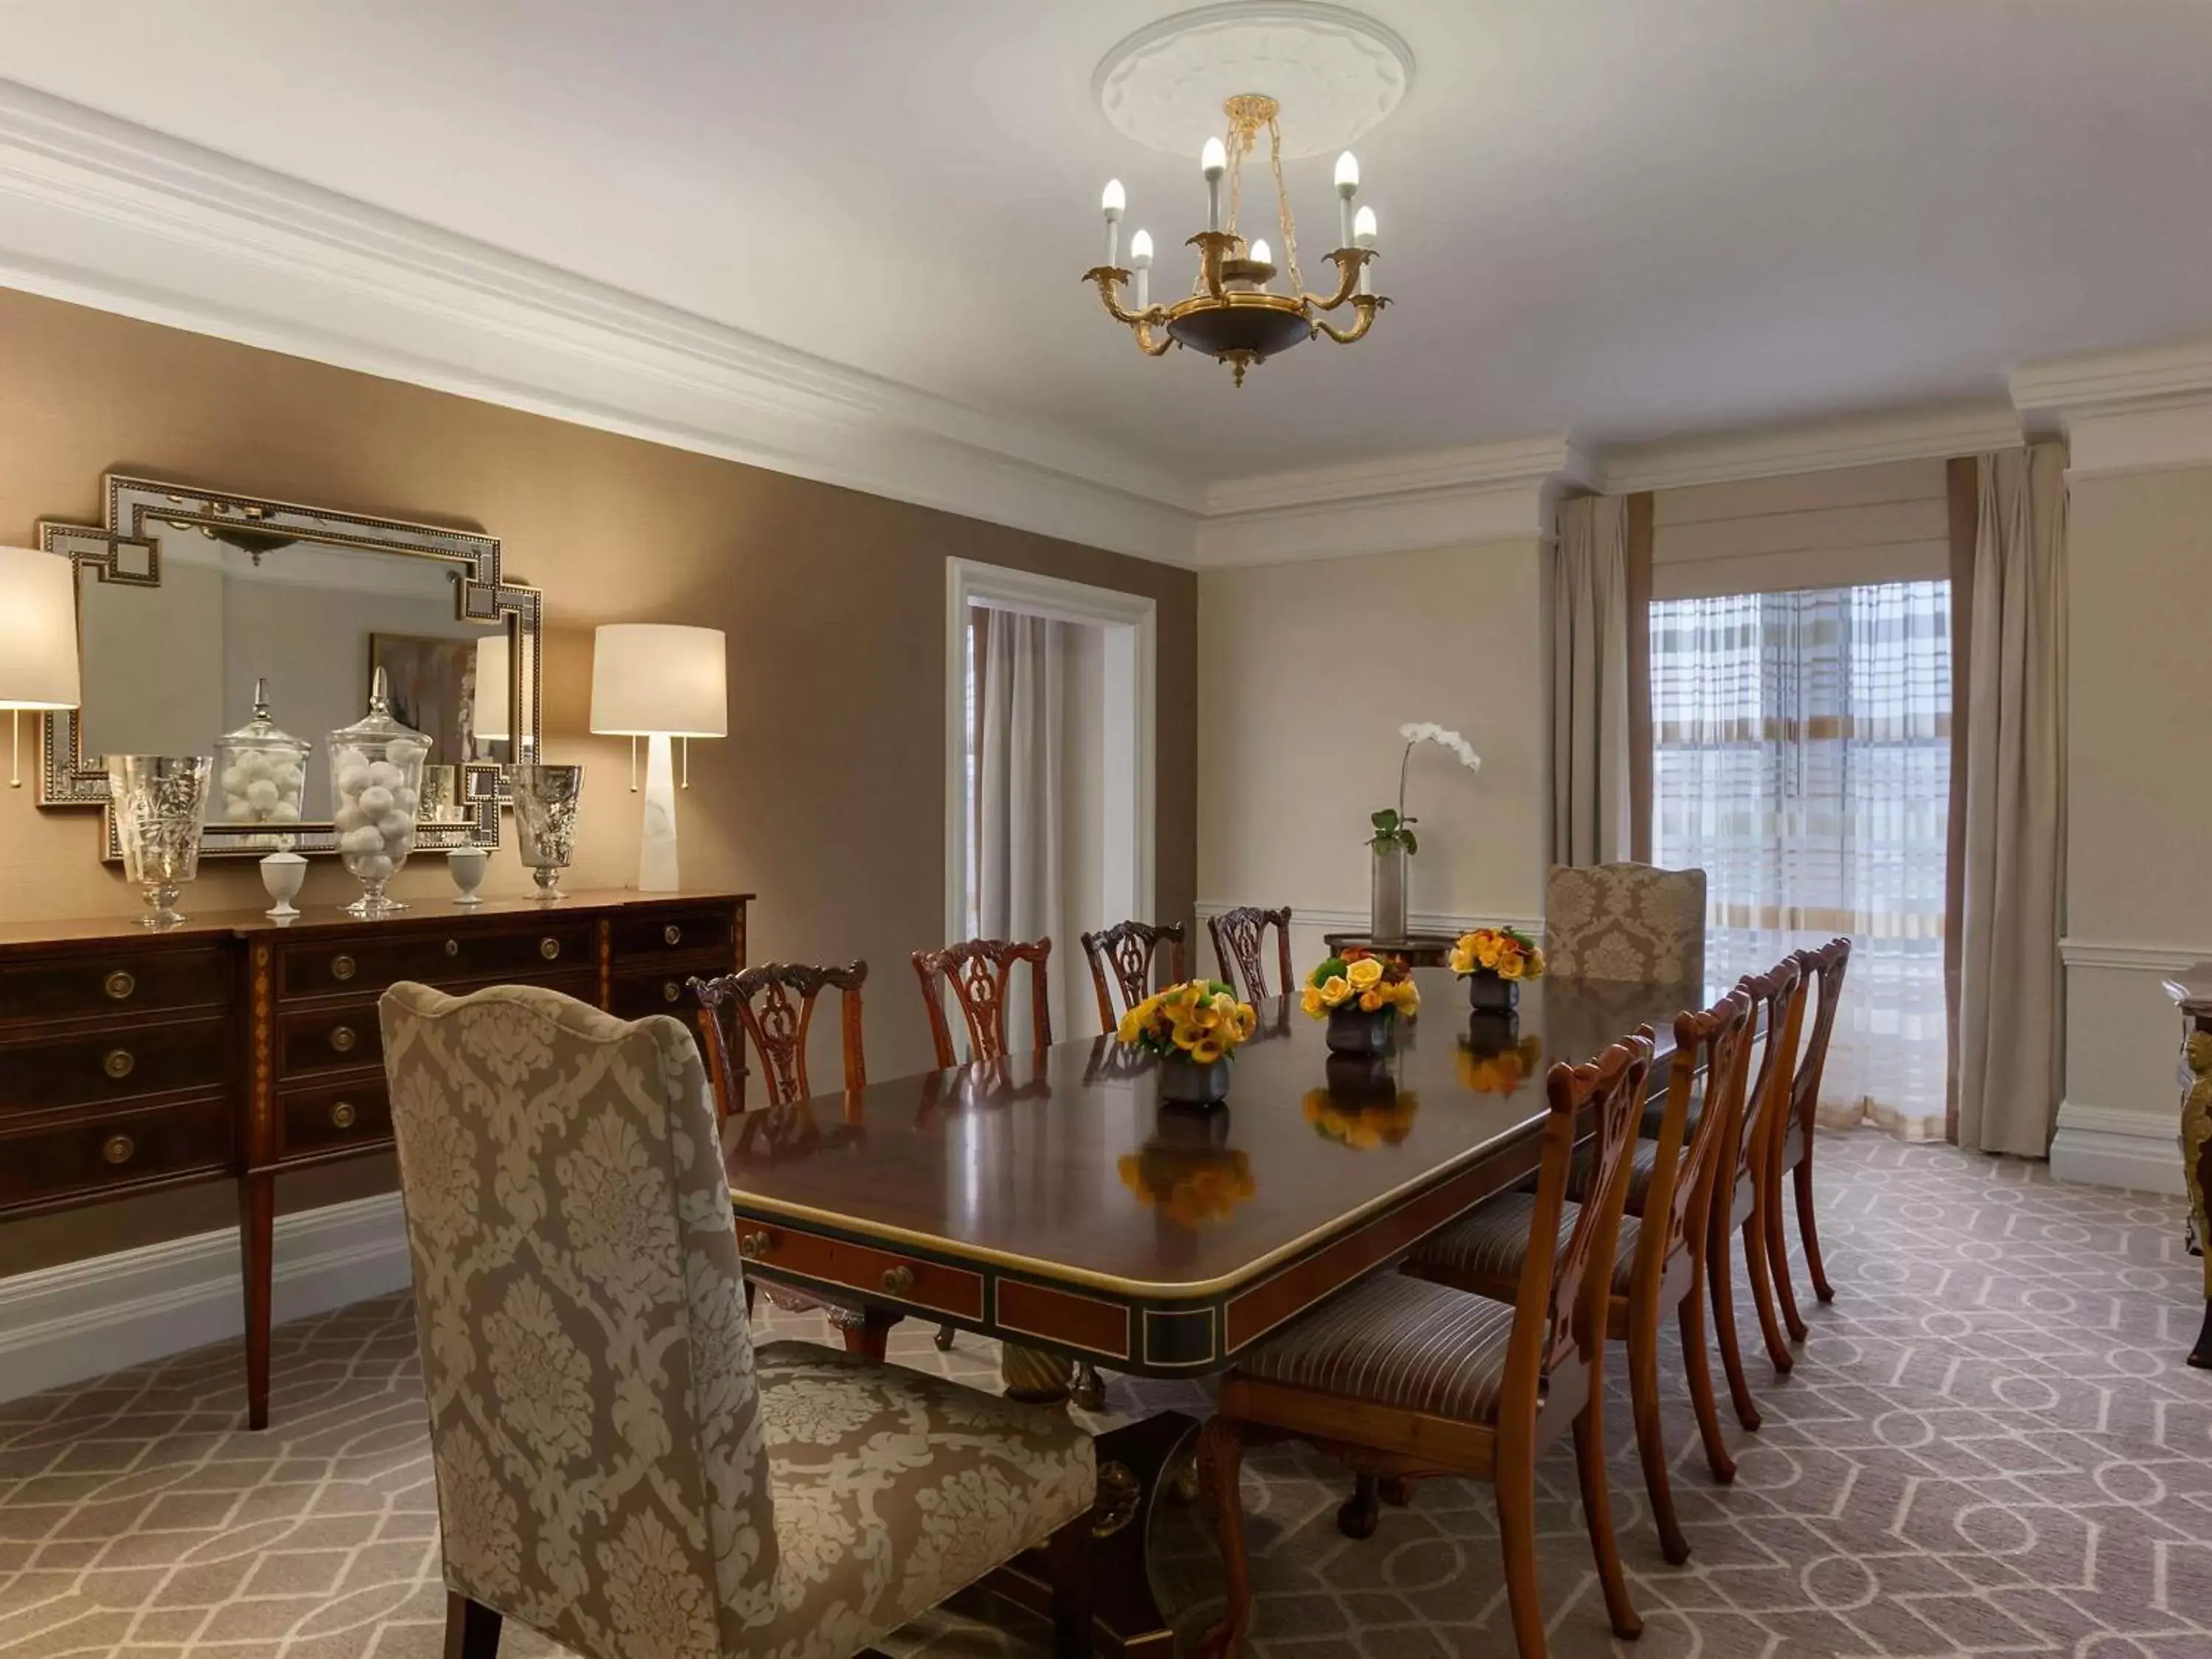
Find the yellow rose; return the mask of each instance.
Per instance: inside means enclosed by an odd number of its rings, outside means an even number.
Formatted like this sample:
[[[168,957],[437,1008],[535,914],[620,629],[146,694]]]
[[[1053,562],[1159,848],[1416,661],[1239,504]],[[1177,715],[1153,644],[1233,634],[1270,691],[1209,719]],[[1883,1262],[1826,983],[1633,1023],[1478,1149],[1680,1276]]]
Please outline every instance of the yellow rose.
[[[1394,988],[1396,1005],[1402,1012],[1410,1014],[1416,1011],[1420,1004],[1418,989],[1409,979]]]
[[[1522,959],[1516,955],[1502,960],[1498,965],[1496,970],[1501,979],[1510,981],[1519,980],[1522,976],[1523,968]]]
[[[1531,949],[1528,953],[1528,964],[1525,975],[1531,978],[1541,976],[1545,970],[1545,960],[1541,949]]]
[[[1330,975],[1320,988],[1322,1000],[1327,1006],[1333,1008],[1345,1002],[1352,994],[1352,988],[1344,976]]]
[[[1493,935],[1480,939],[1476,945],[1474,952],[1479,967],[1487,969],[1495,969],[1498,967],[1502,952],[1502,942]]]
[[[1472,951],[1463,943],[1454,947],[1449,955],[1448,966],[1454,974],[1464,975],[1472,972],[1475,964]]]
[[[1302,1009],[1310,1017],[1321,1017],[1327,1010],[1321,988],[1309,985],[1302,991],[1300,999]]]
[[[1364,992],[1378,983],[1383,975],[1383,965],[1379,960],[1368,957],[1348,964],[1346,977],[1352,988]]]
[[[1138,1009],[1132,1009],[1122,1017],[1117,1027],[1116,1036],[1122,1044],[1134,1044],[1145,1029],[1146,1022]]]

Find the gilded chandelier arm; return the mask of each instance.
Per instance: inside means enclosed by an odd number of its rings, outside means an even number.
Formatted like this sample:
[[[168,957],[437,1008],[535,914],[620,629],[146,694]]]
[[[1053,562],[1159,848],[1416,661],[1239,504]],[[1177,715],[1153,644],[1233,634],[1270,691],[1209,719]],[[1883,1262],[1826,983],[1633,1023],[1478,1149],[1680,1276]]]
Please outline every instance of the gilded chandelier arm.
[[[1170,348],[1179,343],[1172,336],[1163,333],[1156,337],[1152,334],[1148,322],[1139,321],[1134,327],[1134,337],[1139,349],[1149,356],[1156,357],[1164,354]]]
[[[1327,257],[1337,264],[1339,275],[1339,286],[1333,298],[1303,291],[1298,297],[1310,310],[1333,311],[1353,299],[1362,270],[1376,257],[1373,249],[1339,248]]]
[[[1196,234],[1187,240],[1186,245],[1200,250],[1200,284],[1202,291],[1217,301],[1225,295],[1221,270],[1224,261],[1235,257],[1243,239],[1234,232],[1204,231]]]
[[[1349,330],[1340,330],[1324,320],[1316,318],[1311,324],[1316,332],[1324,334],[1340,344],[1358,342],[1368,332],[1377,313],[1390,302],[1385,296],[1354,295],[1350,301],[1358,312],[1358,322]]]
[[[1152,306],[1140,312],[1132,311],[1122,306],[1116,296],[1116,290],[1131,277],[1131,273],[1126,270],[1108,266],[1099,266],[1085,272],[1084,280],[1096,283],[1105,307],[1115,319],[1133,328],[1144,324],[1164,324],[1168,319],[1165,307]]]

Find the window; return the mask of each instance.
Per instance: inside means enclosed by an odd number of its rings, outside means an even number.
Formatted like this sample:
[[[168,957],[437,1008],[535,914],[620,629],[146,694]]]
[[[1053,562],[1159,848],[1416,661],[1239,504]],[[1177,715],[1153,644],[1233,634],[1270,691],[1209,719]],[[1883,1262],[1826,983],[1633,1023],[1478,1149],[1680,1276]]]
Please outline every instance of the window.
[[[1708,871],[1709,977],[1761,971],[1787,952],[1847,933],[1854,946],[1849,983],[1823,1080],[1823,1121],[1848,1123],[1870,1118],[1903,1136],[1939,1138],[1945,1133],[1947,1041],[1943,963],[1952,682],[1949,583],[1910,581],[1655,602],[1650,610],[1655,862]]]

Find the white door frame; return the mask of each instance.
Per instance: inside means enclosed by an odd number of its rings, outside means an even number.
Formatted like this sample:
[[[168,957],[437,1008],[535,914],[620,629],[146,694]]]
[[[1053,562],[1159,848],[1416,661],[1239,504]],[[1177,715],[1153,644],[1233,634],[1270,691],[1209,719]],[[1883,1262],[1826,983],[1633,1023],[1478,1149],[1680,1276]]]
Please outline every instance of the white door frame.
[[[1125,809],[1110,816],[1103,844],[1103,890],[1109,912],[1149,921],[1154,920],[1156,601],[1147,597],[954,557],[947,559],[945,710],[945,941],[960,939],[964,923],[963,893],[969,859],[963,758],[967,738],[964,668],[969,611],[976,606],[1099,627],[1104,630],[1104,767],[1108,799],[1122,801]]]

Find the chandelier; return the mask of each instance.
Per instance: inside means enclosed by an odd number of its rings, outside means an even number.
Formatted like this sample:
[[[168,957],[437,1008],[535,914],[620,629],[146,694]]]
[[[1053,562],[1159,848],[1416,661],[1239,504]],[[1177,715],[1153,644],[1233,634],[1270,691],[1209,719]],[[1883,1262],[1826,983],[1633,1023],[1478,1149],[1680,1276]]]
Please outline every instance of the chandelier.
[[[1318,334],[1347,344],[1364,338],[1388,298],[1374,294],[1370,267],[1376,258],[1376,220],[1372,207],[1352,208],[1359,181],[1356,159],[1346,150],[1336,161],[1335,185],[1340,201],[1340,246],[1326,257],[1337,267],[1335,291],[1325,295],[1305,291],[1299,266],[1294,220],[1283,180],[1278,103],[1267,95],[1243,93],[1226,100],[1227,139],[1208,137],[1200,161],[1207,192],[1207,228],[1187,239],[1199,252],[1199,266],[1190,295],[1169,306],[1151,303],[1152,239],[1142,228],[1131,237],[1128,268],[1121,266],[1120,230],[1127,198],[1119,179],[1109,181],[1101,200],[1108,232],[1106,263],[1086,272],[1114,319],[1130,327],[1140,351],[1157,357],[1177,344],[1203,352],[1231,367],[1235,384],[1241,387],[1247,368]],[[1262,129],[1267,135],[1288,289],[1271,288],[1279,271],[1266,239],[1248,240],[1238,229],[1244,159],[1254,151]],[[1350,327],[1338,328],[1326,315],[1349,305],[1357,314]],[[1123,289],[1133,289],[1133,307],[1122,303]],[[1223,216],[1224,175],[1227,180],[1227,218]]]

